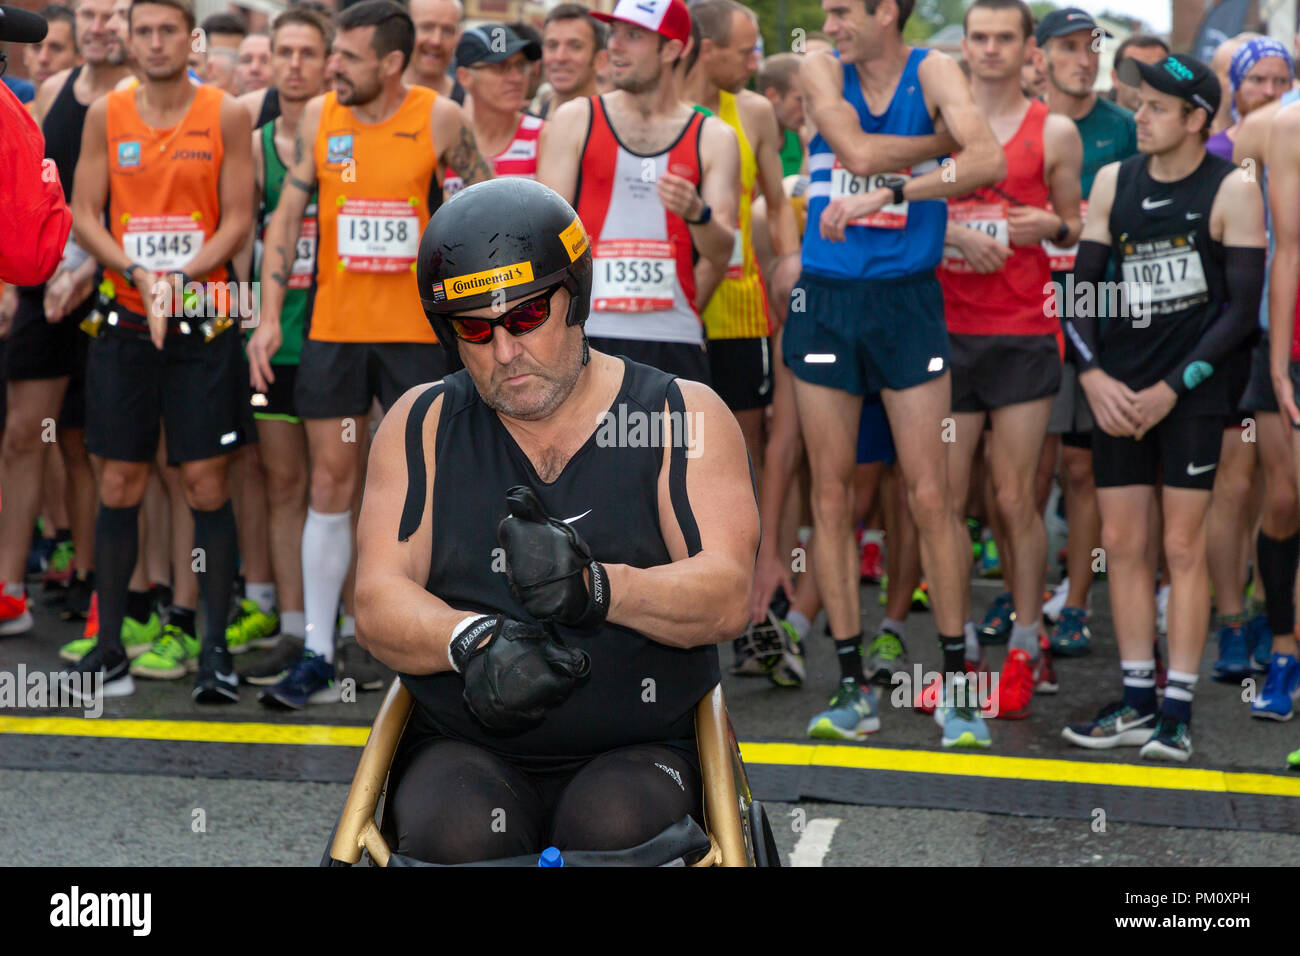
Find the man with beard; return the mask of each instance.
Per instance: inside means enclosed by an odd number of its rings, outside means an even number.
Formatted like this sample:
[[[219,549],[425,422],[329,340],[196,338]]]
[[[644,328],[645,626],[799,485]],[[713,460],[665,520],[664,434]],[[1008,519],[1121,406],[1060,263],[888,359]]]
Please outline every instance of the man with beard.
[[[84,445],[86,345],[78,325],[90,311],[95,261],[75,246],[46,285],[18,289],[16,309],[8,339],[7,368],[7,407],[2,458],[4,506],[0,511],[0,634],[20,633],[32,627],[22,584],[27,545],[39,505],[47,444],[41,440],[44,421],[55,418],[60,424],[57,443],[69,474],[75,574],[67,597],[69,609],[79,616],[88,612],[93,589],[94,483]],[[109,93],[127,73],[124,50],[109,23],[113,13],[113,0],[81,0],[76,12],[78,45],[85,64],[50,76],[32,104],[34,117],[43,129],[46,157],[55,161],[67,200],[71,198],[85,118],[90,105]],[[156,634],[131,634],[131,643],[147,645]]]
[[[448,362],[408,287],[421,233],[440,197],[439,173],[453,167],[469,185],[492,176],[460,107],[447,97],[403,81],[416,37],[412,19],[393,0],[366,0],[340,13],[330,64],[335,90],[310,101],[304,110],[285,177],[286,187],[265,232],[260,322],[248,345],[254,389],[270,393],[278,378],[271,361],[281,348],[284,295],[290,286],[301,223],[313,191],[319,190],[316,291],[309,335],[302,348],[294,394],[297,415],[305,419],[311,462],[310,502],[302,539],[306,649],[290,673],[260,698],[269,706],[301,709],[309,702],[339,699],[333,668],[335,620],[351,558],[352,503],[362,464],[356,430],[376,397],[386,409],[416,383],[442,377]]]
[[[542,61],[544,76],[553,91],[538,110],[543,119],[552,111],[572,99],[590,97],[597,94],[597,73],[607,65],[608,54],[606,48],[608,30],[604,24],[594,18],[587,7],[576,3],[562,3],[548,12],[542,31]]]
[[[70,670],[103,676],[105,697],[133,693],[132,673],[174,679],[198,667],[194,696],[200,703],[237,701],[237,682],[225,641],[226,616],[238,558],[235,522],[226,484],[230,453],[256,438],[247,405],[246,366],[229,314],[230,260],[251,229],[247,184],[251,179],[250,124],[244,109],[220,91],[191,84],[185,72],[195,16],[188,0],[133,0],[128,17],[131,51],[143,77],[135,88],[111,92],[87,112],[72,204],[78,241],[105,267],[106,322],[90,348],[87,379],[87,448],[104,459],[94,537],[101,640]],[[207,614],[202,644],[190,634],[173,640],[174,621],[154,648],[129,666],[120,631],[128,606],[128,583],[137,560],[139,507],[165,421],[169,462],[179,463],[185,498],[194,517],[194,543],[203,557],[198,579]],[[178,285],[186,292],[183,312],[172,290]]]
[[[457,104],[464,104],[466,90],[448,72],[460,35],[460,26],[464,13],[460,0],[411,0],[410,13],[416,32],[415,45],[404,81],[410,86],[424,86],[452,99]]]
[[[723,273],[732,250],[738,206],[739,154],[734,132],[719,119],[705,116],[683,103],[675,67],[688,49],[692,20],[682,0],[620,0],[613,14],[592,14],[610,25],[609,62],[615,92],[569,103],[553,112],[542,134],[537,178],[572,202],[593,238],[595,268],[589,330],[595,347],[694,381],[709,382],[710,376],[697,293],[696,257],[716,275]]]
[[[372,652],[400,672],[416,703],[393,771],[385,827],[397,852],[441,864],[536,854],[550,844],[569,850],[618,850],[642,844],[688,814],[701,822],[701,778],[692,711],[719,678],[715,645],[744,627],[759,527],[742,435],[722,401],[708,387],[588,348],[583,329],[591,294],[592,257],[583,223],[558,195],[533,181],[506,178],[467,188],[438,211],[421,242],[417,280],[421,301],[442,342],[457,349],[465,370],[406,393],[385,420],[375,441],[358,539],[358,627]],[[645,440],[606,440],[607,421],[649,423]],[[483,825],[498,807],[511,821],[506,828]]]

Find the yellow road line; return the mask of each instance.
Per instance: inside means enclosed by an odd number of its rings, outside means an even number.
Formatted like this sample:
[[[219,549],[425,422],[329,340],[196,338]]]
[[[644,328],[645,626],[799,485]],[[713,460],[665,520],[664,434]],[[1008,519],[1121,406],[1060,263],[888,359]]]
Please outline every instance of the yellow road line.
[[[821,744],[744,742],[741,746],[743,759],[749,764],[832,767],[861,770],[874,770],[1176,790],[1300,797],[1300,777],[1152,765],[1138,765],[962,753]],[[209,743],[234,743],[361,747],[369,734],[369,727],[283,723],[146,719],[90,719],[75,717],[32,717],[0,716],[0,734],[68,736]]]
[[[1152,765],[1140,765],[928,751],[794,743],[741,743],[742,758],[749,764],[803,765],[1071,783],[1300,797],[1300,778],[1274,775]]]
[[[364,746],[370,727],[295,724],[281,723],[134,719],[94,719],[59,717],[0,717],[0,734],[19,734],[142,739],[167,741],[304,745]]]

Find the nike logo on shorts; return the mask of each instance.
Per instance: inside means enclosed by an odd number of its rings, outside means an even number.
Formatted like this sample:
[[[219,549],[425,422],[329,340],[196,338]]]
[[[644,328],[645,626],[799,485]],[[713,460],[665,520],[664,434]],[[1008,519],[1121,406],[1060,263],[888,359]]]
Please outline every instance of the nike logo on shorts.
[[[1217,462],[1202,466],[1195,466],[1189,462],[1186,469],[1187,476],[1197,476],[1212,470],[1217,467]]]

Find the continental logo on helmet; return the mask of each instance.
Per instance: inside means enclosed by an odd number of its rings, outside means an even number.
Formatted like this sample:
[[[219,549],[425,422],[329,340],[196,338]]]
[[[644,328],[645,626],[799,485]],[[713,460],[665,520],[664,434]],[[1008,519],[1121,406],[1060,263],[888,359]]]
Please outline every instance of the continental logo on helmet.
[[[588,238],[579,219],[576,216],[572,223],[558,235],[565,247],[571,261],[575,261],[588,249]]]
[[[531,262],[525,261],[444,280],[442,289],[448,300],[469,296],[496,289],[532,282],[534,278]]]

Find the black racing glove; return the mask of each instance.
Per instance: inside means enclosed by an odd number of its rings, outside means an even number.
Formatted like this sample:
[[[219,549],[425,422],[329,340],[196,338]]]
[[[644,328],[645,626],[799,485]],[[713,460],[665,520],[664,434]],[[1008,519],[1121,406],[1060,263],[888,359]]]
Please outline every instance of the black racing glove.
[[[580,628],[597,628],[608,614],[610,594],[608,576],[603,566],[592,558],[589,548],[571,526],[548,515],[530,487],[516,486],[507,491],[507,503],[510,514],[498,526],[498,541],[505,553],[510,590],[532,616],[540,620]],[[589,591],[582,574],[584,569],[590,572],[591,587]]]
[[[546,711],[562,703],[580,681],[587,677],[590,665],[587,653],[566,647],[555,634],[540,626],[521,622],[502,615],[494,615],[480,619],[464,629],[451,643],[448,655],[464,680],[463,700],[470,713],[488,729],[503,734],[519,733],[542,722]],[[479,649],[478,644],[489,634],[488,642]]]

